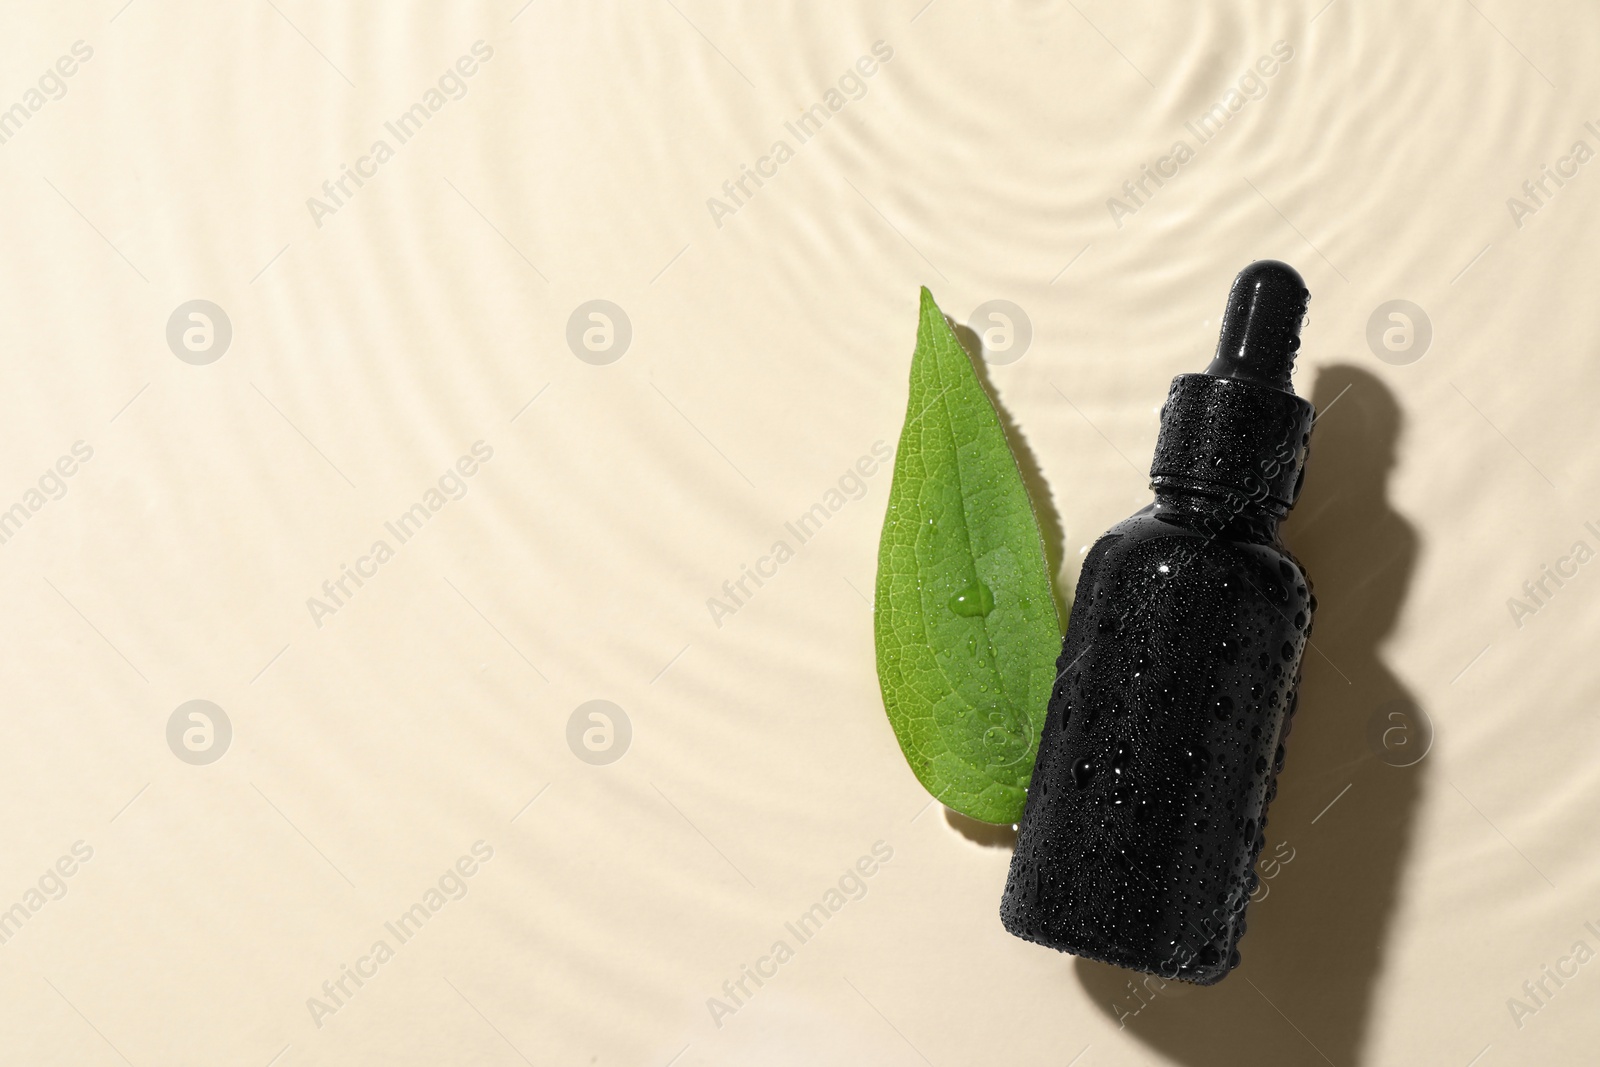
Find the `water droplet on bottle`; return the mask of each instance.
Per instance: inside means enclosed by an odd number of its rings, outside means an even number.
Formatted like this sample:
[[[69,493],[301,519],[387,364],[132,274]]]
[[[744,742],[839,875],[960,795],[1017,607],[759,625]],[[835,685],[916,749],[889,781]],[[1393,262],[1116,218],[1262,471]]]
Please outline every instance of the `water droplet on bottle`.
[[[1204,772],[1209,765],[1211,757],[1209,751],[1202,746],[1196,744],[1186,748],[1180,762],[1185,775],[1194,779]]]
[[[1094,777],[1097,769],[1092,761],[1085,757],[1076,761],[1072,768],[1073,783],[1080,789],[1086,788]]]

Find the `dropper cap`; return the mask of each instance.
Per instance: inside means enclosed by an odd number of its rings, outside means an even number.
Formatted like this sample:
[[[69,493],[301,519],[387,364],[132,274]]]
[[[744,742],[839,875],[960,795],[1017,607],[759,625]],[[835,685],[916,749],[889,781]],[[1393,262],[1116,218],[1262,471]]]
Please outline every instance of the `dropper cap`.
[[[1222,319],[1221,334],[1215,356],[1205,374],[1256,382],[1292,392],[1291,377],[1294,359],[1300,345],[1299,336],[1310,296],[1300,275],[1292,267],[1275,260],[1258,260],[1239,272],[1230,291]]]
[[[1215,356],[1204,373],[1179,375],[1173,380],[1161,419],[1161,428],[1151,468],[1152,487],[1180,488],[1270,504],[1287,511],[1297,498],[1314,411],[1310,403],[1294,394],[1291,377],[1310,294],[1296,270],[1276,260],[1259,260],[1243,269],[1233,282],[1222,319],[1221,334]]]

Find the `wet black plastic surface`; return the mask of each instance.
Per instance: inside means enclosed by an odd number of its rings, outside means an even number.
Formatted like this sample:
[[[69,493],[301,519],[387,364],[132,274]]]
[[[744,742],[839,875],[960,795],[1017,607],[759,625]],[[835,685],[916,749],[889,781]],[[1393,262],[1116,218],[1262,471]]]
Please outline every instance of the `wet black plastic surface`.
[[[1240,273],[1230,291],[1216,356],[1205,373],[1177,376],[1169,393],[1151,471],[1156,501],[1096,541],[1083,564],[1001,909],[1006,929],[1021,937],[1093,959],[1203,984],[1217,982],[1235,965],[1269,804],[1276,791],[1314,604],[1308,579],[1278,539],[1278,524],[1299,493],[1315,413],[1293,393],[1290,377],[1309,295],[1295,270],[1277,261],[1257,261]]]
[[[1236,521],[1224,536],[1211,536],[1216,507],[1158,503],[1108,531],[1086,556],[1002,907],[1006,928],[1020,937],[1107,962],[1209,985],[1233,967],[1265,823],[1265,809],[1274,792],[1313,604],[1303,571],[1262,525]]]
[[[1311,404],[1293,394],[1239,380],[1187,373],[1173,379],[1163,411],[1162,424],[1151,468],[1152,483],[1157,489],[1172,486],[1236,493],[1241,499],[1259,502],[1267,498],[1285,509],[1291,506],[1297,496],[1314,414]]]
[[[1250,381],[1289,391],[1294,360],[1300,345],[1299,335],[1311,297],[1300,275],[1291,266],[1275,260],[1256,260],[1236,276],[1227,298],[1217,351],[1205,374]]]

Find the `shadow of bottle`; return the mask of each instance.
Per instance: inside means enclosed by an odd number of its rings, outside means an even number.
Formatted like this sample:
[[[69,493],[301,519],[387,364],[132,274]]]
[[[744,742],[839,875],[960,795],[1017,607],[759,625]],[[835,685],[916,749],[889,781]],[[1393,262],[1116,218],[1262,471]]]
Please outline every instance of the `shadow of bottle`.
[[[1189,1067],[1235,1067],[1240,1064],[1358,1066],[1362,1061],[1367,1022],[1383,962],[1385,938],[1409,844],[1431,730],[1379,653],[1401,610],[1418,548],[1417,532],[1387,501],[1386,486],[1401,428],[1400,408],[1384,383],[1352,364],[1320,370],[1310,397],[1318,410],[1303,494],[1284,530],[1284,540],[1312,578],[1318,604],[1279,792],[1271,807],[1259,872],[1263,880],[1249,909],[1240,967],[1216,986],[1199,988],[1076,958],[1073,969],[1088,998],[1139,1040]]]

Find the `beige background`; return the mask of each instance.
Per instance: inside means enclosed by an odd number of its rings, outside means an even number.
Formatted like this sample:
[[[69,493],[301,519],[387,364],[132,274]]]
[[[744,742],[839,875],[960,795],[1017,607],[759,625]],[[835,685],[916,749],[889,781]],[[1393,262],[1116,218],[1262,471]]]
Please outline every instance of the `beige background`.
[[[0,956],[0,1058],[7,1064],[1135,1064],[1585,1064],[1596,1056],[1600,929],[1594,651],[1600,580],[1587,563],[1518,627],[1506,602],[1580,541],[1600,549],[1595,423],[1600,163],[1590,162],[1517,226],[1506,200],[1600,127],[1600,13],[1578,3],[1127,6],[1092,0],[723,5],[708,3],[395,5],[105,3],[8,6],[0,49],[0,108],[19,102],[78,40],[94,54],[0,146],[0,504],[28,515],[0,549],[9,744],[0,763],[0,907],[23,906]],[[868,602],[888,475],[881,471],[730,618],[706,606],[878,441],[896,441],[921,283],[959,320],[991,298],[1025,309],[1033,343],[988,376],[1049,491],[1053,551],[1070,582],[1084,544],[1148,499],[1145,475],[1168,378],[1208,359],[1231,275],[1268,255],[1299,266],[1315,296],[1298,383],[1327,410],[1289,540],[1313,573],[1322,607],[1268,849],[1293,850],[1251,913],[1242,969],[1215,989],[1165,992],[1132,1018],[1128,976],[1008,938],[995,914],[1008,857],[1003,835],[953,827],[905,768],[877,699]],[[306,605],[479,440],[494,451],[465,487],[319,627]],[[880,40],[894,57],[736,212],[716,220],[707,205]],[[1281,40],[1293,53],[1195,156],[1118,227],[1106,205]],[[480,40],[494,55],[335,212],[315,220],[307,205]],[[192,298],[223,307],[234,334],[220,360],[191,366],[167,347],[167,318]],[[609,366],[580,361],[565,342],[568,316],[592,298],[624,308],[633,340]],[[193,698],[224,708],[234,734],[221,760],[195,767],[168,748],[167,720]],[[1434,336],[1419,360],[1390,366],[1368,346],[1367,319],[1392,298],[1424,308]],[[590,766],[568,748],[568,718],[595,698],[623,708],[633,735],[620,761]],[[894,856],[803,946],[785,929],[880,840]],[[403,946],[385,929],[481,840],[494,856]],[[1367,735],[1395,707],[1420,707],[1436,734],[1420,764],[1390,767]],[[784,938],[796,951],[734,1014],[715,1020],[706,1002]],[[395,954],[317,1026],[307,1002],[382,938]],[[78,440],[93,451],[54,501],[27,495]],[[1522,988],[1548,966],[1577,972],[1536,1002]],[[94,853],[59,882],[45,873],[78,842]]]

